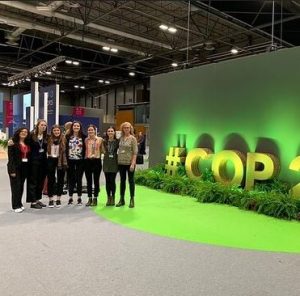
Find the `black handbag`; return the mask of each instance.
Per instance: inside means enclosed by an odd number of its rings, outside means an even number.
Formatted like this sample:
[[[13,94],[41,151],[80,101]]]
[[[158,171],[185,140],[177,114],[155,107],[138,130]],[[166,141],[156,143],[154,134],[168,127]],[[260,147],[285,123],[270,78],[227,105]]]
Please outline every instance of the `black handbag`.
[[[142,154],[137,154],[136,163],[137,164],[144,164],[144,159]]]

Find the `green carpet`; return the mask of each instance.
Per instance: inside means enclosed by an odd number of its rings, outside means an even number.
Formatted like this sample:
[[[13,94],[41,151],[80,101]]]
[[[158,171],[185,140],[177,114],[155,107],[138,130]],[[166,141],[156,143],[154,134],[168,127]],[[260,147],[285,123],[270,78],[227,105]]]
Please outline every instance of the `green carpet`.
[[[126,206],[120,208],[104,206],[104,199],[102,198],[104,190],[101,192],[100,203],[95,210],[95,213],[113,222],[132,228],[158,235],[195,242],[238,248],[247,249],[280,252],[300,253],[300,223],[296,221],[287,221],[261,215],[253,212],[240,210],[234,207],[225,205],[199,203],[193,198],[169,194],[150,189],[140,186],[136,186],[136,206],[133,210],[128,208],[129,197],[126,201]]]

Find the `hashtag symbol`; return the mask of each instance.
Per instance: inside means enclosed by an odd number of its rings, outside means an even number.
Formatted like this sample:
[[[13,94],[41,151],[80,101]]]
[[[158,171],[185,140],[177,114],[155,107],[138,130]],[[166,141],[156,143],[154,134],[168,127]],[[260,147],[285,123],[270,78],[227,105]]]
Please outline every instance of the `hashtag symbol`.
[[[174,147],[170,147],[169,152],[169,153],[166,157],[166,163],[165,165],[166,173],[170,175],[175,175],[179,165],[184,163],[186,158],[186,148]]]

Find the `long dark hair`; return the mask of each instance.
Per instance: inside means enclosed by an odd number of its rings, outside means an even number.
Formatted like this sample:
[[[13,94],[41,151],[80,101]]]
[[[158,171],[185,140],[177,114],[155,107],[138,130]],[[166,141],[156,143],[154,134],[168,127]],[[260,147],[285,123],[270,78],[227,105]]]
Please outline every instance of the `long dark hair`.
[[[107,133],[108,129],[113,129],[114,131],[114,139],[116,139],[116,131],[114,127],[113,126],[109,126],[111,127],[108,127],[105,133],[105,140],[108,141],[109,139],[109,138]]]
[[[73,121],[69,131],[70,131],[67,136],[68,136],[68,138],[72,137],[74,134],[73,127],[75,123],[78,123],[80,125],[80,129],[78,133],[78,137],[81,138],[83,137],[83,130],[82,125],[80,121]]]
[[[24,138],[24,143],[27,145],[29,145],[30,137],[30,132],[26,127],[22,127],[18,129],[17,129],[14,134],[12,138],[12,140],[14,143],[15,144],[19,144],[20,138],[20,134],[22,130],[26,130],[27,131],[27,135],[25,139]]]

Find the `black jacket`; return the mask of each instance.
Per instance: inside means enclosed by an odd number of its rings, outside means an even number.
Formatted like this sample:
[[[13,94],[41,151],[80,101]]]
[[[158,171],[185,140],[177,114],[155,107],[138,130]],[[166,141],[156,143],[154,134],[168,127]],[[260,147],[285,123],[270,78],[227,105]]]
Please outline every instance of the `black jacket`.
[[[21,152],[19,144],[14,143],[14,145],[10,146],[8,146],[8,162],[7,167],[9,175],[10,174],[16,173],[20,168],[22,163],[22,159]],[[29,161],[30,157],[30,152],[28,152],[27,154],[27,158]]]

